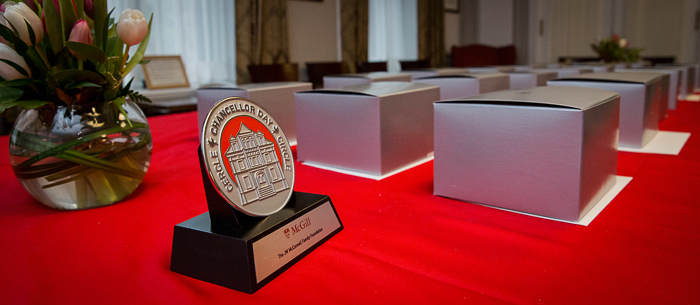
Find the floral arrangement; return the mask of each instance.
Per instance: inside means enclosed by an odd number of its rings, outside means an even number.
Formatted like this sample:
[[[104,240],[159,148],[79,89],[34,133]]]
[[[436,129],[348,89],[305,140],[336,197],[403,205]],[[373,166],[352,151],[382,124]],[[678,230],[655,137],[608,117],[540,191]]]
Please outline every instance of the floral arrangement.
[[[3,4],[4,11],[0,17],[0,35],[3,40],[0,48],[0,88],[2,95],[0,102],[0,112],[17,104],[25,109],[46,106],[99,103],[114,101],[118,104],[127,96],[138,101],[146,99],[130,89],[130,84],[123,86],[123,78],[141,61],[148,43],[150,26],[140,11],[127,9],[120,15],[116,25],[111,18],[112,12],[107,12],[106,0],[85,0],[78,6],[74,0],[60,0],[46,1],[42,7],[42,1],[28,0],[27,3],[8,1]],[[134,55],[128,59],[129,47],[140,44]]]
[[[0,7],[0,113],[11,107],[17,106],[36,113],[32,122],[23,122],[21,129],[16,122],[10,138],[10,154],[15,174],[29,192],[46,204],[40,197],[33,193],[29,180],[40,179],[41,190],[69,183],[79,188],[72,191],[80,196],[79,187],[97,190],[106,188],[119,189],[113,185],[126,177],[141,182],[150,161],[151,134],[144,116],[140,123],[129,117],[139,108],[127,105],[127,97],[133,102],[150,100],[131,89],[131,80],[124,85],[124,77],[142,61],[150,35],[150,24],[139,10],[125,9],[115,22],[105,0],[27,0],[23,2],[5,1]],[[129,153],[147,147],[148,161],[129,160]],[[125,196],[133,190],[122,194],[96,195],[101,203]],[[72,130],[78,133],[74,138],[67,138],[59,134]],[[139,45],[133,55],[129,56],[130,47]],[[49,129],[45,134],[35,134],[42,127]],[[96,116],[109,114],[99,123]],[[87,179],[83,184],[76,184],[82,177]],[[118,176],[105,176],[102,172]]]
[[[591,44],[592,49],[596,52],[601,59],[608,63],[615,62],[635,62],[639,60],[642,49],[640,48],[629,48],[629,42],[624,38],[620,38],[617,34],[613,34],[610,38],[601,39],[598,44]]]

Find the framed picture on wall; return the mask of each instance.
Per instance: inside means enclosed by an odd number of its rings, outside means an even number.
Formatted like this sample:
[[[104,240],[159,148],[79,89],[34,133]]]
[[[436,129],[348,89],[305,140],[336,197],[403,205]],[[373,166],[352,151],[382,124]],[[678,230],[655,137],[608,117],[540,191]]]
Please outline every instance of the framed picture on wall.
[[[144,56],[142,60],[150,62],[142,65],[147,89],[158,89],[169,88],[188,87],[190,86],[184,65],[180,56],[176,55],[174,56]]]
[[[445,11],[450,12],[459,13],[460,5],[460,0],[444,0],[444,9]]]

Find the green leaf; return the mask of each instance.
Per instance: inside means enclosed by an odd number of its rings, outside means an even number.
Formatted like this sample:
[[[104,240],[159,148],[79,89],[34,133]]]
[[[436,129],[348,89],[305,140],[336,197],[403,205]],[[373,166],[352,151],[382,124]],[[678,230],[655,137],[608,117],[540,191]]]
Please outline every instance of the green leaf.
[[[58,8],[55,7],[53,1],[47,1],[47,3],[44,3],[44,11],[46,27],[47,34],[54,54],[58,54],[61,49],[63,49],[65,40],[64,35],[62,28],[62,23],[58,13]]]
[[[23,100],[19,101],[14,102],[20,106],[24,109],[34,109],[42,106],[48,103],[48,101],[34,100]]]
[[[14,102],[19,99],[22,95],[23,91],[19,89],[11,87],[0,86],[0,104],[4,104]]]
[[[140,43],[138,48],[134,55],[129,61],[124,69],[123,75],[127,74],[140,62],[143,57],[149,41],[151,31],[151,27],[153,16],[153,14],[151,14],[148,25],[148,30],[146,35]]]
[[[147,97],[139,93],[132,90],[131,90],[128,95],[132,101],[133,100],[135,102],[141,102],[148,103],[152,103],[152,101]]]
[[[73,0],[77,13],[77,18],[80,19],[87,19],[85,18],[84,7],[84,0]]]
[[[35,45],[36,43],[36,36],[31,26],[27,20],[25,18],[25,24],[27,28],[30,41],[31,41],[32,45]]]
[[[103,76],[97,73],[85,70],[69,69],[71,70],[62,70],[53,74],[52,78],[59,84],[66,84],[71,81],[82,82],[89,82],[97,84],[105,84],[105,80]]]
[[[67,85],[64,89],[64,90],[68,90],[72,89],[90,87],[100,88],[103,86],[94,83],[88,82],[77,82],[79,83],[75,83]]]
[[[5,110],[14,106],[16,106],[17,105],[13,102],[9,103],[4,103],[0,104],[0,113],[3,113]]]
[[[105,53],[98,48],[94,46],[88,44],[77,42],[70,41],[66,42],[66,46],[73,51],[81,55],[90,60],[100,63],[106,63],[106,57]]]
[[[105,25],[109,18],[107,18],[107,0],[93,0],[94,15],[95,45],[101,48],[107,54],[106,44],[107,38],[105,29],[108,27]]]
[[[11,80],[0,83],[0,87],[6,86],[7,87],[17,87],[26,86],[32,83],[32,79],[28,78],[23,78],[19,79]]]
[[[47,101],[33,100],[23,100],[21,101],[16,101],[5,103],[0,103],[0,113],[5,112],[3,111],[7,109],[15,106],[19,106],[23,108],[24,109],[32,109],[40,107],[48,103]]]
[[[76,11],[72,0],[59,0],[60,12],[61,12],[60,17],[62,22],[62,26],[64,37],[68,37],[75,23],[77,22],[78,18],[76,15]]]
[[[9,60],[4,59],[0,59],[2,62],[10,66],[23,75],[29,77],[29,75],[27,71],[23,68],[15,63]]]
[[[43,78],[44,73],[48,70],[48,68],[38,53],[36,48],[29,48],[24,56],[26,64],[29,66],[33,73],[33,77],[38,78]],[[36,74],[40,72],[42,74]]]
[[[57,146],[53,147],[38,154],[23,162],[15,167],[19,170],[22,170],[35,163],[47,157],[56,155],[64,152],[77,145],[88,142],[103,136],[106,135],[128,131],[135,128],[144,128],[148,125],[141,123],[134,123],[133,127],[122,127],[118,126],[94,132],[77,139],[69,141]],[[18,132],[16,129],[14,132]]]
[[[133,125],[128,116],[128,115],[123,107],[123,106],[125,103],[126,102],[125,97],[121,97],[114,99],[112,102],[113,104],[124,117],[126,120],[128,124],[128,125],[133,127]]]
[[[0,36],[2,36],[5,40],[10,41],[12,41],[12,37],[14,36],[14,32],[9,28],[3,25],[0,25]],[[5,18],[2,16],[0,16],[0,18]]]

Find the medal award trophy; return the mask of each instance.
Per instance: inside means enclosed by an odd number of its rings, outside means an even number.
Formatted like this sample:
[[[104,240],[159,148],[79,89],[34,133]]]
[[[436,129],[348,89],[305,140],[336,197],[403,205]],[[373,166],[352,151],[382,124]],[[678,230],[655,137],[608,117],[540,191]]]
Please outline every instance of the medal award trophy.
[[[176,225],[174,229],[170,269],[175,272],[201,280],[247,293],[255,292],[340,231],[343,227],[329,196],[294,191],[295,168],[291,150],[285,134],[277,123],[264,109],[247,99],[232,96],[219,102],[211,109],[203,125],[201,143],[198,150],[203,182],[209,211]]]

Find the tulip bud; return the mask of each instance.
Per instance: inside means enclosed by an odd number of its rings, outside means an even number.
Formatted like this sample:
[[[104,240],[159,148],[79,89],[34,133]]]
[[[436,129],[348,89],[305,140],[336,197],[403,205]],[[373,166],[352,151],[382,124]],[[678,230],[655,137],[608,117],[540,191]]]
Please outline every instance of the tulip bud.
[[[94,19],[94,0],[84,0],[84,11],[87,16],[92,19]]]
[[[13,49],[9,46],[5,44],[0,44],[0,59],[8,60],[16,64],[24,69],[29,75],[27,76],[24,75],[11,66],[0,60],[0,77],[6,80],[11,80],[21,78],[31,77],[31,71],[22,57]]]
[[[18,32],[20,39],[30,46],[34,45],[43,39],[44,35],[44,32],[41,19],[27,5],[22,2],[18,3],[12,1],[8,1],[4,3],[6,10],[4,14],[5,18],[10,22]],[[31,42],[27,26],[27,22],[34,33],[35,40]]]
[[[120,16],[117,25],[117,32],[120,39],[128,46],[132,46],[141,42],[148,32],[148,23],[141,12],[138,10],[125,9]]]
[[[92,45],[93,41],[93,37],[91,35],[89,26],[85,20],[79,19],[74,25],[72,29],[68,40],[70,41],[83,43]],[[71,54],[80,59],[83,59],[83,57],[71,50],[70,51]]]

